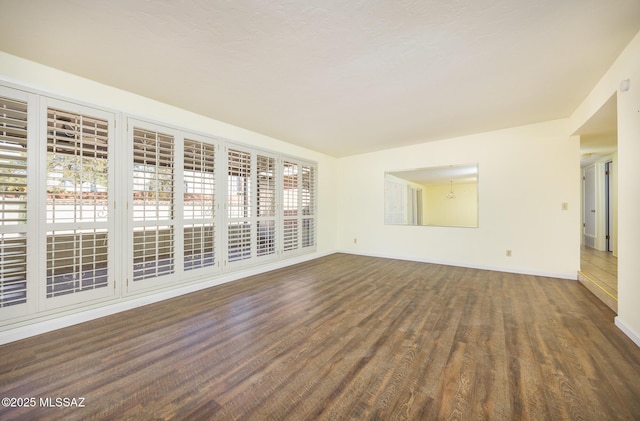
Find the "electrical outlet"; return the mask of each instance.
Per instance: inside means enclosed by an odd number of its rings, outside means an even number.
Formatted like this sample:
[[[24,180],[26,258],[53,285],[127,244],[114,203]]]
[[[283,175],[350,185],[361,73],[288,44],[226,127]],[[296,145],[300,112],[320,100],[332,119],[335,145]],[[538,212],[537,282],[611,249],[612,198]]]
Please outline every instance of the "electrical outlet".
[[[512,251],[508,249],[506,251],[506,255],[507,257],[511,257],[512,255]]]
[[[561,209],[566,211],[567,209],[568,211],[569,204],[567,202],[563,202],[561,205]]]
[[[357,244],[357,238],[354,238],[353,241],[354,244]]]

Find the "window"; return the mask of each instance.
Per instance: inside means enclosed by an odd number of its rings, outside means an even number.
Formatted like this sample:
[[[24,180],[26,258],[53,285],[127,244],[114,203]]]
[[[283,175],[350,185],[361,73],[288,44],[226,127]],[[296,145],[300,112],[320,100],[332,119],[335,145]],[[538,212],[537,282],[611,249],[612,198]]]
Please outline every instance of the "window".
[[[174,249],[175,238],[174,227],[174,136],[151,130],[135,127],[133,133],[133,282],[168,275],[175,272]]]
[[[278,223],[277,200],[278,177],[277,157],[264,152],[248,148],[234,147],[227,148],[227,159],[227,224],[228,262],[235,267],[272,259],[277,257],[278,247]]]
[[[283,163],[283,219],[284,253],[307,249],[316,245],[316,167],[310,164],[286,159]]]
[[[216,192],[216,183],[215,146],[210,144],[192,140],[184,140],[184,147],[184,234],[184,270],[190,270],[212,266],[216,263],[215,252],[215,242],[217,234],[215,224],[216,212],[215,208]]]
[[[298,164],[286,161],[283,163],[283,203],[284,231],[283,235],[284,241],[284,251],[296,250],[299,246],[298,236],[299,218],[299,177]]]
[[[227,219],[228,262],[235,262],[252,258],[251,248],[252,192],[252,176],[251,153],[233,149],[228,149],[228,170]]]
[[[316,212],[315,199],[316,185],[315,167],[307,165],[302,165],[301,184],[301,188],[302,226],[302,247],[305,248],[315,246],[316,242],[315,233],[315,223]]]
[[[266,256],[276,254],[276,173],[275,158],[266,156],[257,155],[257,227],[256,231],[257,239],[257,256]]]
[[[114,277],[110,256],[111,243],[113,234],[113,214],[110,203],[112,168],[111,147],[114,119],[112,114],[55,100],[46,100],[46,114],[45,159],[43,175],[45,183],[45,211],[46,283],[45,294],[48,308],[113,296],[113,288],[108,288]]]
[[[107,193],[109,188],[108,171],[108,121],[49,107],[47,114],[47,158],[46,199],[47,247],[47,298],[108,286],[108,281],[108,223],[109,214]]]

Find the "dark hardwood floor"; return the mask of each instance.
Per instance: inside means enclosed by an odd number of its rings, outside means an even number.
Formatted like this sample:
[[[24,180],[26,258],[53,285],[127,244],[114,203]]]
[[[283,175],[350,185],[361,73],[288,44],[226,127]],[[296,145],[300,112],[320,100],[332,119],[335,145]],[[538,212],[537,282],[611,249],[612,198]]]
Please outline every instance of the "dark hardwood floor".
[[[563,280],[359,256],[336,254],[6,345],[0,347],[0,387],[2,397],[36,399],[34,408],[0,408],[0,419],[78,419],[300,420],[389,419],[599,420],[640,419],[640,349],[613,325],[614,313],[576,281]],[[84,398],[83,407],[55,408],[55,398]]]

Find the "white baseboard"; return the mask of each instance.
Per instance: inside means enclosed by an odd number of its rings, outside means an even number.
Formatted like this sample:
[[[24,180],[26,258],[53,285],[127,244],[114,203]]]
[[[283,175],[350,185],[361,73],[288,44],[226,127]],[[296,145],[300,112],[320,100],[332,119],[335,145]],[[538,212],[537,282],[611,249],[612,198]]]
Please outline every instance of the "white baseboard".
[[[614,320],[615,321],[615,325],[626,335],[639,347],[640,347],[640,335],[627,326],[620,318],[619,316],[616,316]]]
[[[351,250],[338,250],[337,252],[341,253],[375,257],[412,261],[450,266],[492,271],[546,277],[573,280],[577,281],[578,271],[572,272],[546,272],[542,271],[513,268],[496,267],[490,266],[469,264],[460,262],[442,261],[430,259],[418,258],[404,256],[375,253],[362,253]]]

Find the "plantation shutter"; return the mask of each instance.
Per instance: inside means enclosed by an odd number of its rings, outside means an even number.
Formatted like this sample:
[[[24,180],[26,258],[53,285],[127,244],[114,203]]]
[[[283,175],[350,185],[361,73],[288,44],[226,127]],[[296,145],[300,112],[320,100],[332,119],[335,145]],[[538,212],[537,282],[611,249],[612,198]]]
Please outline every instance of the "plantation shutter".
[[[27,303],[27,187],[28,117],[27,102],[0,96],[0,309]]]
[[[283,181],[283,253],[288,254],[294,254],[316,247],[316,169],[315,165],[300,161],[284,160],[282,165]]]
[[[183,207],[184,221],[184,271],[212,266],[216,264],[216,252],[215,248],[217,235],[215,223],[216,213],[215,207],[216,187],[215,146],[198,141],[185,139],[184,144],[184,203]]]
[[[302,176],[301,190],[302,200],[301,198],[302,214],[302,248],[315,246],[316,242],[316,174],[315,167],[303,164],[301,178]]]
[[[252,216],[252,166],[251,153],[230,148],[228,149],[227,162],[228,173],[227,182],[227,254],[229,263],[245,260],[252,259],[252,226],[251,222]]]
[[[110,161],[110,140],[113,124],[113,117],[107,114],[96,117],[90,114],[96,110],[90,110],[70,104],[59,103],[60,106],[49,106],[46,110],[46,237],[46,289],[45,296],[48,300],[47,308],[81,302],[112,295],[113,290],[107,288],[113,276],[109,258],[110,250],[112,214],[109,203],[111,168]]]
[[[299,203],[299,167],[297,163],[284,161],[283,167],[283,249],[285,252],[299,248],[299,218],[300,214]]]
[[[135,127],[133,133],[133,282],[162,277],[175,273],[174,245],[175,241],[174,223],[175,199],[174,176],[175,156],[173,136],[156,131]]]
[[[257,243],[256,248],[258,257],[274,255],[276,251],[276,161],[273,157],[257,155],[257,193],[257,224],[256,231]]]

